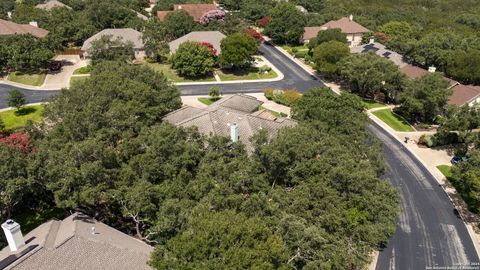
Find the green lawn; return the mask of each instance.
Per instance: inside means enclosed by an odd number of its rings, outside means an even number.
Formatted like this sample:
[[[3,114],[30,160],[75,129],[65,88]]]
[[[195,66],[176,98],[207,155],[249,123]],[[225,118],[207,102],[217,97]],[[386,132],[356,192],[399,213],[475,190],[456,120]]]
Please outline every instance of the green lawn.
[[[215,79],[213,76],[202,78],[194,78],[196,79],[185,78],[178,75],[175,70],[171,69],[170,65],[165,64],[153,63],[146,63],[146,65],[158,72],[162,72],[167,78],[169,80],[173,82],[186,82],[211,81],[215,81]]]
[[[378,108],[386,106],[385,104],[373,101],[374,100],[363,99],[362,102],[363,106],[368,110],[375,108]]]
[[[32,74],[26,74],[18,72],[13,72],[8,75],[8,80],[18,83],[28,85],[35,86],[39,86],[43,85],[44,81],[45,81],[46,73]]]
[[[307,51],[309,50],[307,45],[293,46],[286,45],[282,45],[281,48],[282,48],[286,51],[291,54],[295,48],[298,51]]]
[[[75,83],[77,83],[85,80],[89,78],[89,76],[72,76],[70,79],[70,86],[71,86]]]
[[[267,73],[259,73],[259,69],[256,67],[251,67],[250,69],[232,72],[225,70],[217,70],[217,75],[220,77],[221,81],[225,81],[246,80],[252,80],[271,79],[275,78],[278,76],[276,72],[272,70],[271,70]]]
[[[373,112],[373,114],[396,131],[404,132],[408,132],[415,131],[413,127],[409,125],[407,121],[400,116],[392,112],[391,109],[384,109],[377,111]]]
[[[29,119],[34,122],[40,122],[42,118],[41,113],[44,109],[43,105],[36,105],[34,106],[27,106],[23,108],[18,112],[15,110],[11,110],[0,112],[0,118],[3,122],[5,124],[5,128],[11,130],[24,127]]]
[[[451,166],[447,165],[441,165],[437,166],[437,167],[447,179],[451,177],[452,177]]]
[[[198,98],[198,101],[206,105],[210,105],[217,101],[221,99],[222,98],[215,99],[207,97],[202,97]]]
[[[264,108],[266,107],[261,106],[260,105],[259,110],[265,110],[269,112],[276,117],[287,117],[288,115],[284,113],[280,112],[278,112],[271,110]]]
[[[91,66],[86,66],[75,70],[73,74],[76,75],[89,74],[91,70]]]

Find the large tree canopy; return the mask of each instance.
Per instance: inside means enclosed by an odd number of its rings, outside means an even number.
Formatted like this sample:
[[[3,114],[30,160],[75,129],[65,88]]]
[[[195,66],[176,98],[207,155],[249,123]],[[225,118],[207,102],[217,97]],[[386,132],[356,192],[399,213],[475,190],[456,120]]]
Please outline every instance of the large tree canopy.
[[[288,43],[297,44],[300,42],[300,38],[303,34],[306,21],[303,13],[298,10],[293,4],[287,3],[281,3],[276,5],[277,6],[270,10],[270,14],[271,20],[265,29],[265,34],[271,37],[275,41],[282,43]]]

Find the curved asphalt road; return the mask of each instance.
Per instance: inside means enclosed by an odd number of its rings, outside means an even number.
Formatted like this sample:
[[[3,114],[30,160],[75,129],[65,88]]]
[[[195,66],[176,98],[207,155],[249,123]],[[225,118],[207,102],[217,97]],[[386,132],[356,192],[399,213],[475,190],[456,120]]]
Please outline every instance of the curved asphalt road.
[[[411,155],[402,145],[385,131],[373,123],[369,128],[372,133],[381,140],[384,145],[384,154],[387,166],[386,178],[390,180],[393,185],[399,189],[402,197],[401,214],[398,220],[396,233],[391,239],[385,249],[381,251],[376,269],[423,270],[429,267],[450,267],[461,264],[475,263],[479,262],[471,239],[463,222],[454,215],[453,206],[446,195],[433,177],[416,158]],[[322,86],[323,84],[300,67],[296,63],[268,44],[261,45],[260,52],[285,75],[284,79],[280,81],[237,84],[217,84],[223,93],[238,93],[261,92],[266,88],[294,88],[304,92],[314,87]],[[35,91],[20,89],[26,96],[28,103],[42,102],[59,91]],[[199,86],[178,86],[183,95],[206,95],[211,85]],[[0,108],[6,108],[5,97],[8,90],[14,88],[0,84]]]

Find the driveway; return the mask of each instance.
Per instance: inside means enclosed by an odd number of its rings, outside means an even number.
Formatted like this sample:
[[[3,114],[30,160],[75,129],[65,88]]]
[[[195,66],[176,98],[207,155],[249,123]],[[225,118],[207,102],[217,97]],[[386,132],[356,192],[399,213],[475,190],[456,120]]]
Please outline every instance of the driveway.
[[[87,64],[86,60],[81,60],[78,55],[60,55],[55,58],[56,61],[62,61],[62,69],[58,72],[49,72],[45,78],[45,82],[42,87],[46,89],[56,89],[67,88],[69,87],[70,79],[76,69],[86,66]]]

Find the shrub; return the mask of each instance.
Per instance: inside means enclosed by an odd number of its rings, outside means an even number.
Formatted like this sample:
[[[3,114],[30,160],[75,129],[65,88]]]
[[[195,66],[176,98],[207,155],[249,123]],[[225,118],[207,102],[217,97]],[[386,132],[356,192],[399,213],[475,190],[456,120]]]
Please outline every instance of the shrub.
[[[294,53],[294,57],[297,58],[305,58],[308,53],[308,51],[298,51]]]
[[[424,145],[430,148],[435,147],[459,143],[459,138],[457,133],[452,132],[450,133],[441,132],[433,135],[422,135],[419,139],[419,144]]]
[[[263,36],[259,32],[254,29],[250,28],[249,28],[245,30],[244,33],[252,37],[260,43],[264,41],[264,40]]]
[[[419,138],[419,144],[422,145],[429,147],[429,148],[433,146],[433,144],[432,135],[428,135],[424,134]]]
[[[264,94],[265,96],[268,100],[272,100],[273,98],[273,93],[274,89],[270,88],[268,88],[264,90]]]
[[[288,90],[282,90],[267,88],[264,92],[265,97],[269,100],[272,100],[277,103],[280,104],[287,106],[291,106],[293,104],[301,97],[301,93],[296,90],[292,89]]]
[[[257,21],[257,26],[263,28],[265,28],[267,26],[271,19],[269,16],[266,16],[261,19]]]
[[[259,68],[259,73],[265,73],[271,71],[271,67],[267,65],[264,65]]]

